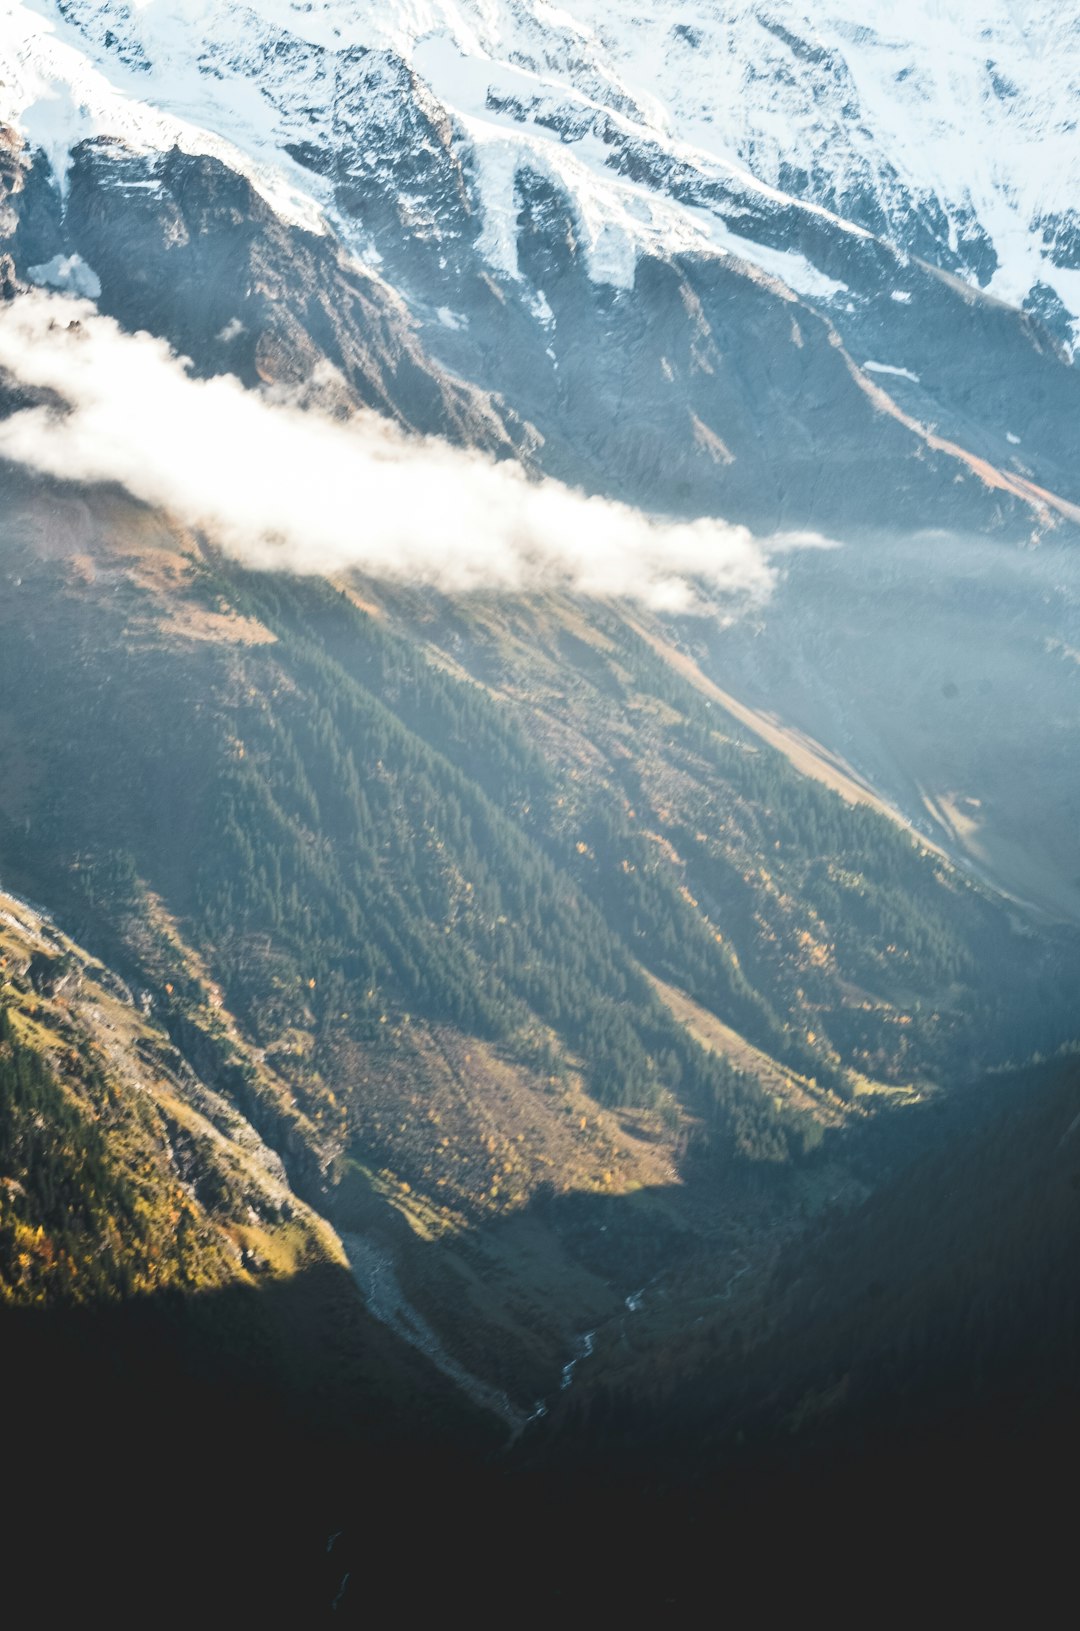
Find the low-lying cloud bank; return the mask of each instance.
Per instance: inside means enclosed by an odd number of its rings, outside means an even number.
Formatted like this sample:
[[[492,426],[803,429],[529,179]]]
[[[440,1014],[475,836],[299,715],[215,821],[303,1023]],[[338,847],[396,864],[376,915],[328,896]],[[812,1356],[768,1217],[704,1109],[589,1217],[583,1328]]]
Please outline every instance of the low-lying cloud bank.
[[[519,467],[430,438],[409,437],[371,413],[343,422],[248,391],[233,376],[197,381],[164,342],[145,334],[129,336],[88,302],[33,290],[0,308],[0,365],[25,384],[52,390],[70,406],[67,412],[32,407],[0,422],[0,456],[67,481],[121,483],[135,496],[209,532],[220,546],[254,566],[327,574],[353,567],[367,574],[459,592],[480,589],[516,592],[555,586],[588,595],[632,597],[660,610],[690,610],[700,603],[699,589],[761,599],[775,581],[768,554],[792,545],[790,539],[764,544],[745,529],[713,520],[677,523],[652,520],[630,507],[581,494],[553,480],[530,481]]]

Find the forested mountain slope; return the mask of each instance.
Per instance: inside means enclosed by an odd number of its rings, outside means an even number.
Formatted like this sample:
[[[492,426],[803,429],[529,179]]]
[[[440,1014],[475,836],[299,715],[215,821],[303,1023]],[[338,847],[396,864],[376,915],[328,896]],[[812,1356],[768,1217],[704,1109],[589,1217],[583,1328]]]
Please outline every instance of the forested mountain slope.
[[[77,498],[13,483],[4,534],[2,808],[3,873],[145,988],[174,1043],[280,1155],[293,1188],[350,1239],[360,1280],[385,1253],[457,1362],[511,1394],[518,1412],[551,1387],[579,1329],[609,1315],[627,1293],[687,1251],[730,1252],[752,1213],[780,1217],[849,1179],[844,1129],[1074,1034],[1072,935],[1026,922],[921,846],[892,819],[809,780],[695,690],[632,620],[555,601],[520,606],[385,594],[380,608],[356,604],[373,591],[242,573],[126,500],[100,493]],[[551,1194],[580,1196],[553,1226],[541,1203]]]

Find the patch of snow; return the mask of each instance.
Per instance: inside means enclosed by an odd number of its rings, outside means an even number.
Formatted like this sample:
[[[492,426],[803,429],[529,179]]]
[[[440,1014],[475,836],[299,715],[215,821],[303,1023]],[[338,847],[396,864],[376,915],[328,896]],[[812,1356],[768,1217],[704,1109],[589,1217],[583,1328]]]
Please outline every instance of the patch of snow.
[[[454,313],[447,307],[443,306],[437,309],[436,316],[441,326],[454,331],[458,331],[468,327],[468,318]]]
[[[1006,432],[1006,440],[1013,445],[1020,445],[1022,441],[1020,437],[1011,432]]]
[[[661,188],[631,180],[613,165],[619,153],[608,138],[611,133],[654,143],[662,133],[636,122],[618,105],[585,95],[574,81],[552,83],[534,72],[468,49],[446,29],[421,39],[413,51],[413,62],[468,138],[472,149],[483,227],[478,245],[491,266],[517,279],[518,176],[525,170],[549,180],[565,196],[576,218],[578,243],[591,279],[620,288],[632,287],[638,259],[645,252],[668,254],[719,248],[761,266],[802,293],[824,300],[846,288],[818,271],[800,254],[767,249],[731,232],[715,210],[679,203]],[[760,187],[749,174],[739,170],[739,182],[779,202],[790,202],[786,195]],[[676,156],[683,164],[694,155],[677,144]]]
[[[705,224],[669,196],[660,175],[648,184],[632,184],[620,172],[610,138],[669,149],[674,163],[729,177],[764,200],[788,200],[727,155],[703,153],[683,140],[662,100],[646,86],[631,88],[609,62],[613,42],[588,18],[538,0],[393,0],[378,9],[354,0],[334,0],[308,12],[281,0],[258,0],[242,9],[217,0],[143,0],[134,10],[97,0],[57,0],[0,0],[0,43],[15,68],[0,87],[0,115],[45,150],[62,180],[72,146],[89,135],[113,135],[138,152],[162,151],[176,143],[186,151],[211,153],[245,174],[284,218],[314,229],[333,206],[331,185],[295,162],[285,149],[298,141],[365,150],[365,119],[386,117],[381,101],[413,99],[430,113],[450,119],[475,180],[482,226],[479,247],[494,271],[517,279],[517,179],[524,169],[548,178],[568,198],[585,267],[596,281],[629,288],[641,254],[706,250],[724,223]],[[820,298],[832,284],[796,257],[775,275]],[[357,67],[354,47],[393,53],[422,77],[405,83],[398,68]],[[747,241],[737,253],[755,260],[757,247]]]
[[[798,252],[772,249],[749,240],[732,231],[717,217],[711,217],[708,235],[715,246],[732,255],[757,266],[798,293],[812,299],[829,300],[849,292],[846,284],[828,277]]]
[[[475,174],[482,205],[483,226],[476,247],[493,269],[514,280],[519,279],[517,239],[517,182],[518,154],[515,146],[505,142],[478,140],[475,145]]]
[[[920,376],[905,368],[868,360],[863,363],[863,368],[870,372],[905,378],[917,384],[921,383]]]
[[[904,290],[892,290],[889,297],[895,302],[902,304],[909,304],[911,300],[911,292]]]
[[[671,134],[718,159],[745,164],[759,181],[781,187],[792,172],[807,178],[809,197],[823,203],[862,193],[885,222],[884,237],[924,255],[927,249],[909,237],[913,224],[938,218],[941,244],[964,259],[981,228],[998,265],[961,267],[972,280],[990,275],[990,291],[1017,305],[1039,279],[1051,285],[1075,315],[1080,307],[1065,289],[1069,269],[1055,267],[1039,230],[1042,219],[1075,211],[1080,189],[1080,145],[1075,137],[1080,44],[1075,8],[1046,0],[911,0],[902,9],[878,0],[785,0],[727,6],[688,4],[681,13],[693,25],[692,44],[673,30],[667,6],[610,7],[609,0],[576,0],[573,9],[603,45],[605,67],[644,105],[658,106]]]
[[[556,327],[556,319],[543,290],[535,290],[528,302],[533,314],[544,327],[550,329]]]

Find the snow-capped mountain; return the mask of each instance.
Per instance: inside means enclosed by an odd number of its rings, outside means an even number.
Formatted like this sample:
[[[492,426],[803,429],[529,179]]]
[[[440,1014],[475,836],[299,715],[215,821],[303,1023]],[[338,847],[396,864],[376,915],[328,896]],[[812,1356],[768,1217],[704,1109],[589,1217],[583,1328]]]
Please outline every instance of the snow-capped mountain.
[[[339,258],[334,277],[358,278],[398,336],[390,350],[422,346],[429,374],[471,382],[489,404],[476,412],[558,475],[666,511],[715,511],[766,526],[837,526],[880,519],[996,525],[1015,512],[1020,528],[1077,518],[1073,338],[1080,316],[1080,149],[1070,128],[1080,95],[1080,27],[1049,0],[1017,9],[1003,0],[917,0],[898,21],[882,6],[846,0],[737,5],[525,0],[262,0],[251,6],[213,0],[2,0],[0,117],[60,185],[54,230],[21,254],[20,274],[94,293],[121,320],[154,328],[193,353],[201,365],[267,379],[282,365],[281,307],[304,279],[287,272],[289,257]],[[176,312],[177,244],[210,231],[209,217],[189,218],[196,176],[221,200],[214,164],[242,177],[275,248],[279,301],[263,300],[275,358],[242,354],[253,284],[221,285],[227,253],[214,262],[214,328],[200,335],[197,303]],[[290,320],[288,378],[301,377],[314,354],[342,366],[297,307]],[[385,356],[357,393],[360,400],[395,407]],[[460,433],[460,413],[415,413],[395,403],[405,421]],[[214,206],[213,232],[229,234],[228,212]],[[209,264],[186,274],[208,290]],[[172,256],[158,277],[152,245]]]
[[[80,136],[105,133],[152,149],[171,142],[240,162],[279,206],[308,220],[331,200],[295,163],[296,147],[363,164],[403,117],[406,98],[448,129],[470,158],[486,256],[496,271],[516,272],[514,176],[522,166],[555,177],[573,199],[593,277],[621,286],[632,280],[636,253],[643,248],[731,247],[741,213],[784,196],[826,211],[971,280],[1009,303],[1031,302],[1075,323],[1080,313],[1080,146],[1075,135],[1080,91],[1080,21],[1053,0],[1033,0],[1020,11],[1007,0],[917,0],[903,10],[845,0],[732,5],[574,1],[567,9],[539,0],[387,0],[261,0],[252,6],[192,0],[152,0],[134,5],[86,0],[8,0],[1,14],[5,54],[0,114],[47,148],[57,169]],[[768,265],[802,292],[821,297],[839,292],[825,275],[788,254]]]

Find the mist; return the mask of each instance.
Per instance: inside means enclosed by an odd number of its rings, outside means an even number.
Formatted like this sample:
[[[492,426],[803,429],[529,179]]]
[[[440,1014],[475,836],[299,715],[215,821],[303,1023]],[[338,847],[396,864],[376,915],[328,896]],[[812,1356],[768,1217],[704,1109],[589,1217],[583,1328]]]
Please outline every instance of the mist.
[[[0,366],[25,385],[54,392],[68,408],[32,406],[0,422],[0,457],[69,482],[121,484],[134,496],[208,532],[223,549],[255,567],[321,574],[349,569],[453,592],[560,588],[590,596],[628,597],[667,612],[699,610],[714,594],[763,600],[776,582],[770,554],[821,540],[780,538],[765,542],[743,528],[712,519],[681,523],[652,519],[628,506],[583,494],[551,479],[531,479],[518,465],[403,432],[369,411],[345,421],[247,389],[232,375],[198,380],[164,342],[144,333],[129,335],[86,300],[31,290],[0,309]]]

